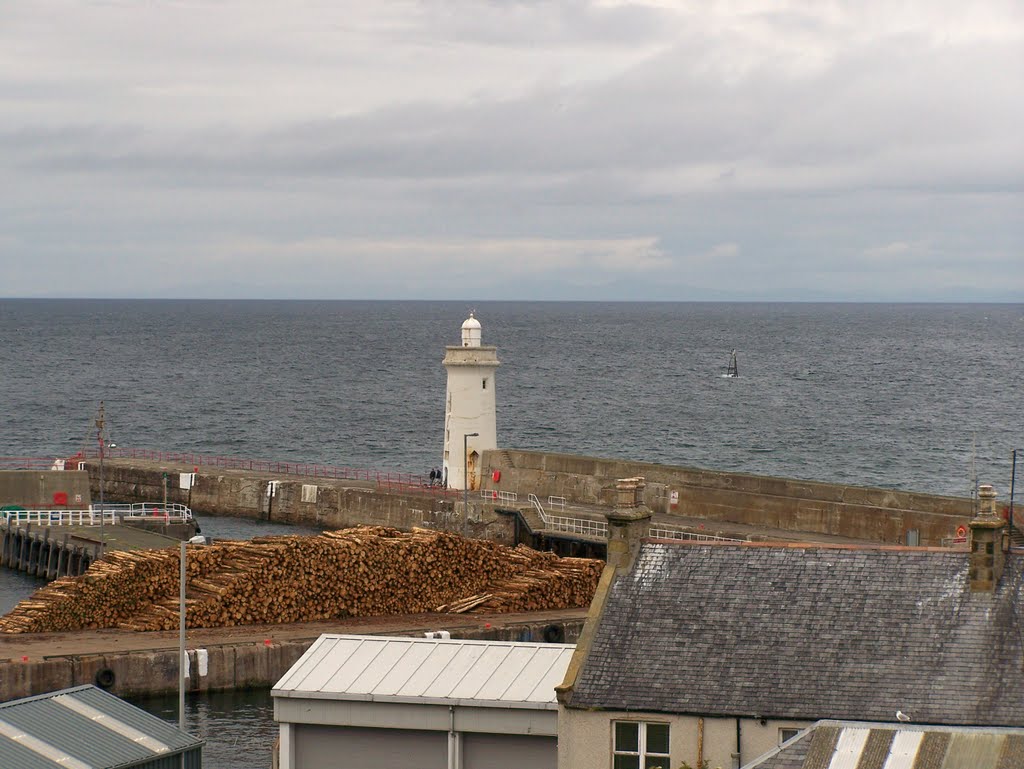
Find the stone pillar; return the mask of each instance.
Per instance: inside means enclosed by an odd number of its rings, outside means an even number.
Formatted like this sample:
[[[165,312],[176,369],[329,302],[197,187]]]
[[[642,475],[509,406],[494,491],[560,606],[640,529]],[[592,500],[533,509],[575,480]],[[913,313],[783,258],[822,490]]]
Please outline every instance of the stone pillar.
[[[640,540],[648,535],[652,513],[642,502],[642,492],[646,485],[643,477],[621,479],[617,483],[617,504],[613,511],[606,514],[609,528],[609,535],[607,549],[607,564],[627,572],[631,569],[640,546]]]
[[[994,592],[1001,578],[1004,569],[1003,532],[1006,524],[996,513],[996,493],[992,485],[981,485],[978,492],[980,503],[979,515],[970,522],[969,582],[971,592]]]

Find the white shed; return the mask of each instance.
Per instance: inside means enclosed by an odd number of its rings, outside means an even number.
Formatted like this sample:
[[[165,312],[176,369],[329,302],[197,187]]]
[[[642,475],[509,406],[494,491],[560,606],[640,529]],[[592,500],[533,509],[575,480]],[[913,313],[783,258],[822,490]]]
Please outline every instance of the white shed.
[[[299,659],[272,690],[276,719],[280,725],[280,769],[351,769],[373,767],[396,769],[557,769],[558,708],[554,688],[561,683],[575,647],[571,644],[560,644],[324,634]]]

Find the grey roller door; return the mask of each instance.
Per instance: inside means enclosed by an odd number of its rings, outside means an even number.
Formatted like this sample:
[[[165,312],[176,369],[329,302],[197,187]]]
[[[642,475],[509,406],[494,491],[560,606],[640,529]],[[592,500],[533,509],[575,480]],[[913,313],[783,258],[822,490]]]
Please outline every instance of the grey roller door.
[[[463,733],[464,769],[557,769],[557,738],[541,736]]]
[[[443,732],[312,725],[300,724],[295,727],[295,747],[296,769],[447,769],[447,734]]]

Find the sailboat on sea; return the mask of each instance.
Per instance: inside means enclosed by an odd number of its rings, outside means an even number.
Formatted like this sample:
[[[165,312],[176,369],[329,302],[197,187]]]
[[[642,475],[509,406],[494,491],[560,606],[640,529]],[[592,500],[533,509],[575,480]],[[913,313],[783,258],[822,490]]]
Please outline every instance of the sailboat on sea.
[[[731,353],[731,357],[723,377],[728,378],[738,378],[738,371],[737,354],[734,348]]]

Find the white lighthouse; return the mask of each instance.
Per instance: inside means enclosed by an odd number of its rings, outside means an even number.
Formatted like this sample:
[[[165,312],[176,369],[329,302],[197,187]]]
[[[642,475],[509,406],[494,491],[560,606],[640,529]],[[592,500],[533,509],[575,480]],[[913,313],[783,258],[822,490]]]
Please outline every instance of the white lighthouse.
[[[449,488],[466,489],[464,468],[468,469],[469,489],[479,488],[480,461],[483,451],[496,448],[496,417],[495,372],[499,364],[495,347],[481,345],[481,325],[470,312],[470,316],[461,326],[462,342],[460,346],[447,346],[443,364],[447,370],[443,469]]]

